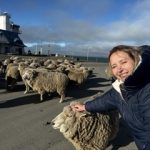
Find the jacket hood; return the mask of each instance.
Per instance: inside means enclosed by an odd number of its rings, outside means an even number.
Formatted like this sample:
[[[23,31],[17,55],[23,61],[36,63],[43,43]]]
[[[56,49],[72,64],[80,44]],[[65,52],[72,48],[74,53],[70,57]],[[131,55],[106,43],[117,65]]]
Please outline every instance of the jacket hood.
[[[135,89],[139,88],[138,89],[143,87],[144,86],[148,83],[150,82],[150,68],[149,70],[150,66],[150,51],[148,50],[146,50],[142,52],[141,57],[141,61],[139,65],[137,67],[133,74],[127,78],[124,82],[124,85],[126,89]]]

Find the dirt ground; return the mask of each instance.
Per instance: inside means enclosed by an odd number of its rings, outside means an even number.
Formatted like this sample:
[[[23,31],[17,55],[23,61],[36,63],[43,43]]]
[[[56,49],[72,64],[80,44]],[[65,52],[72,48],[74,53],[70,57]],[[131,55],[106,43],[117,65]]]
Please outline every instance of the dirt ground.
[[[60,97],[56,94],[55,94],[50,97],[45,97],[45,100],[42,102],[40,102],[40,97],[37,93],[33,93],[25,94],[24,93],[25,88],[22,82],[18,83],[14,91],[9,92],[5,90],[5,81],[2,75],[0,77],[0,150],[74,150],[74,148],[70,142],[68,142],[58,130],[54,130],[50,124],[48,124],[52,119],[62,111],[63,107],[69,104],[72,100],[85,101],[92,98],[92,96],[98,94],[96,93],[102,94],[111,87],[110,81],[108,81],[104,73],[105,68],[107,64],[99,63],[85,63],[84,66],[89,66],[94,68],[94,73],[92,77],[90,77],[84,85],[80,87],[76,85],[69,86],[67,92],[66,101],[60,104],[59,101]],[[124,122],[120,119],[120,130],[115,140],[111,141],[108,146],[107,150],[137,150],[137,149],[129,133],[128,129],[124,126]]]

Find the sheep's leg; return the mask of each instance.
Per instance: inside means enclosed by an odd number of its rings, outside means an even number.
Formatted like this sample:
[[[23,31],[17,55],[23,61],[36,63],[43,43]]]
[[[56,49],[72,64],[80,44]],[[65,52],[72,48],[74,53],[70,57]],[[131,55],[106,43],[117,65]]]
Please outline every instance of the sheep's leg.
[[[27,94],[28,92],[27,85],[26,87],[26,91],[25,89],[24,94]]]
[[[9,85],[13,84],[12,83],[12,80],[14,80],[10,77],[6,76],[5,79],[5,86],[6,90],[10,90]]]
[[[24,94],[28,93],[28,87],[25,83],[26,91],[25,89]]]
[[[40,101],[43,101],[43,94],[41,92],[40,97]]]
[[[15,83],[13,81],[11,85],[11,89],[12,91],[15,87]]]
[[[5,80],[5,87],[8,91],[9,87],[9,83],[8,80],[9,79]]]
[[[61,94],[61,97],[59,103],[62,103],[64,101],[65,95],[66,94]]]
[[[15,86],[17,83],[16,79],[12,79],[11,85],[10,89],[11,87],[11,90],[14,90],[15,88]]]
[[[45,93],[45,91],[41,90],[38,92],[40,95],[40,101],[43,101],[43,96]]]
[[[29,85],[27,84],[25,84],[26,88],[25,92],[24,93],[24,94],[29,93],[30,89]]]

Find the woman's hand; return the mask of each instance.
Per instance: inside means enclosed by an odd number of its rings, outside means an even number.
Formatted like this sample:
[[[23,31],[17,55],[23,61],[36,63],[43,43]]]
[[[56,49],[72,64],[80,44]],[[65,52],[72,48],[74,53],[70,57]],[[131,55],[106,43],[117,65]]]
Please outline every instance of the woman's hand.
[[[80,112],[85,111],[85,105],[83,104],[76,104],[71,106],[73,110],[73,111],[77,111]]]

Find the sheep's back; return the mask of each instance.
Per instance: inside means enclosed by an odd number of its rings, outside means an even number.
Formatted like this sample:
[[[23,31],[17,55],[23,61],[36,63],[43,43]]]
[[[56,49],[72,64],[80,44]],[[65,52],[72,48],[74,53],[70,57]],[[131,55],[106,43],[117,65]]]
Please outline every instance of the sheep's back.
[[[112,138],[113,135],[113,139],[114,138],[118,131],[118,124],[117,126],[118,120],[118,116],[113,116],[116,114],[112,113],[106,113],[102,114],[98,114],[88,115],[84,117],[81,118],[78,125],[77,130],[78,133],[76,133],[76,140],[74,138],[74,142],[75,141],[80,141],[80,144],[83,149],[84,150],[96,150],[105,149],[108,143]],[[113,120],[114,119],[116,120]]]
[[[80,84],[85,80],[84,74],[81,72],[69,72],[68,75],[69,79],[75,81]]]
[[[67,76],[65,74],[56,72],[46,72],[48,73],[44,72],[43,74],[41,71],[36,79],[36,81],[35,86],[39,88],[39,87],[44,89],[49,92],[51,92],[55,91],[59,88],[61,88],[65,90],[65,89],[67,85],[69,80]]]
[[[20,74],[18,68],[18,66],[13,66],[9,67],[6,73],[6,78],[9,77],[10,77],[17,80],[18,79],[20,78]]]

